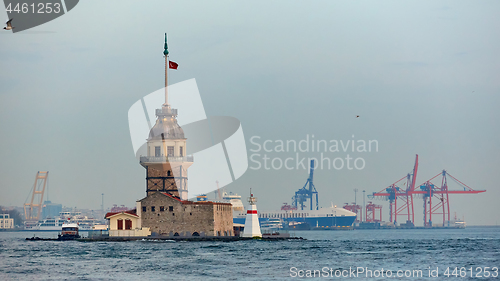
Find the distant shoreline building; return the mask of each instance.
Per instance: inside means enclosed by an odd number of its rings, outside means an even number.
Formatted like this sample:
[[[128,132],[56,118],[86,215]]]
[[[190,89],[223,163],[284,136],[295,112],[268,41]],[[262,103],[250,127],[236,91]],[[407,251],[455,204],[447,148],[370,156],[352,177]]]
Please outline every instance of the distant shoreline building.
[[[54,218],[58,216],[62,211],[62,204],[59,204],[53,203],[50,201],[46,200],[45,202],[44,200],[42,211],[42,219],[50,218]]]
[[[13,229],[14,227],[14,219],[12,218],[10,218],[9,214],[0,214],[0,229]]]

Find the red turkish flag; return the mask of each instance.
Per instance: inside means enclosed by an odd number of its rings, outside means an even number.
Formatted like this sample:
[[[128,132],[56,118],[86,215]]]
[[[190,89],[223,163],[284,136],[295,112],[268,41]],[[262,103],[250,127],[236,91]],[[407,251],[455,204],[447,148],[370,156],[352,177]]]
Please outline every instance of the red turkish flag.
[[[177,69],[178,68],[178,64],[176,62],[170,61],[169,62],[169,68],[173,69]]]

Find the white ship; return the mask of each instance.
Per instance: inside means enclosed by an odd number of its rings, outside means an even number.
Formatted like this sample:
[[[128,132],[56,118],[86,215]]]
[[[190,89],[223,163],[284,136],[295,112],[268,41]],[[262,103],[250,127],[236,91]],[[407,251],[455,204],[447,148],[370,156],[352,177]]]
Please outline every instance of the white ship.
[[[94,225],[98,225],[99,221],[96,219],[87,217],[82,215],[81,212],[61,212],[58,217],[52,218],[48,218],[41,220],[36,223],[31,223],[27,222],[24,229],[28,231],[61,231],[64,223],[73,223],[78,225],[80,231],[92,231]]]
[[[262,233],[267,233],[278,232],[283,229],[284,221],[281,219],[270,219],[261,223],[260,224],[261,229]]]

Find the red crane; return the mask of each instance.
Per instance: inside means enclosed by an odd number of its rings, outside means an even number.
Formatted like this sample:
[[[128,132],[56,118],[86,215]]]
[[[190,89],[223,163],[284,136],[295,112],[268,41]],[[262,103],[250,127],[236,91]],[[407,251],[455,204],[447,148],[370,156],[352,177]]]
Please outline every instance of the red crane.
[[[414,166],[413,173],[407,175],[381,191],[368,196],[370,198],[377,196],[385,197],[389,201],[390,205],[389,211],[390,213],[390,222],[397,223],[398,216],[405,216],[407,219],[406,223],[409,224],[414,225],[414,214],[413,197],[413,193],[415,189],[415,181],[418,169],[418,155],[416,155],[415,165]],[[402,181],[406,179],[406,183]],[[398,200],[400,201],[398,206]]]
[[[355,222],[359,222],[363,221],[362,211],[361,213],[362,207],[359,205],[355,205],[357,204],[353,203],[350,205],[347,203],[343,203],[346,204],[342,207],[345,209],[352,212],[356,213],[357,216]]]
[[[485,190],[474,190],[451,175],[447,171],[443,170],[442,172],[420,185],[420,190],[414,191],[414,194],[423,194],[424,220],[424,226],[431,227],[433,223],[432,218],[433,215],[442,215],[443,219],[443,226],[450,226],[450,217],[449,194],[477,194],[487,191]],[[464,190],[448,190],[448,177],[457,183]],[[430,182],[442,175],[441,182],[440,186]],[[433,201],[433,198],[438,201]]]
[[[443,226],[450,223],[449,194],[479,194],[487,190],[474,190],[454,177],[444,170],[429,180],[420,185],[418,189],[415,189],[415,183],[418,167],[418,155],[416,155],[415,165],[413,170],[413,174],[409,174],[383,190],[368,196],[372,198],[376,196],[386,198],[390,203],[390,222],[397,223],[398,216],[407,216],[407,226],[414,226],[414,216],[413,195],[423,196],[424,218],[424,226],[432,227],[432,215],[443,215]],[[463,190],[448,190],[448,177],[453,180],[461,186]],[[431,182],[441,175],[442,175],[441,185],[439,186]],[[398,207],[398,200],[402,202]],[[406,177],[406,183],[402,182]],[[406,185],[406,188],[401,187]]]
[[[373,204],[372,202],[368,202],[368,204],[366,207],[366,222],[381,222],[382,220],[382,206],[380,205]]]

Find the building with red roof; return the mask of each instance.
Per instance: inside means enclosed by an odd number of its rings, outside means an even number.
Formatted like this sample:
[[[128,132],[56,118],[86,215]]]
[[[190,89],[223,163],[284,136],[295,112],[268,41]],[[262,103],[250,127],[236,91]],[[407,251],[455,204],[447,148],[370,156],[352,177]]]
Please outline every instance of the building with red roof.
[[[127,236],[147,236],[151,235],[149,228],[142,227],[140,217],[136,213],[136,209],[118,212],[109,212],[105,215],[105,219],[109,220],[109,236],[118,236],[122,237]]]

